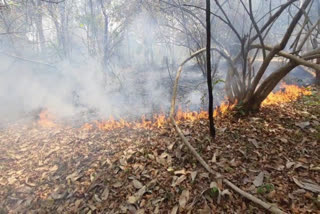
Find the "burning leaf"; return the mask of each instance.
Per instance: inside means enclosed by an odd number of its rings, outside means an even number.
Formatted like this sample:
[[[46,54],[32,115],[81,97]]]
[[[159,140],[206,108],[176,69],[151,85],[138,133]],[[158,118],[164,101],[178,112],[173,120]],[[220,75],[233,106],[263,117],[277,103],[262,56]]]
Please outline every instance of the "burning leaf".
[[[253,183],[256,187],[260,187],[263,183],[264,176],[264,172],[260,172],[253,182]]]
[[[189,199],[189,197],[190,195],[188,190],[183,190],[179,198],[179,204],[181,208],[185,208],[186,205]]]

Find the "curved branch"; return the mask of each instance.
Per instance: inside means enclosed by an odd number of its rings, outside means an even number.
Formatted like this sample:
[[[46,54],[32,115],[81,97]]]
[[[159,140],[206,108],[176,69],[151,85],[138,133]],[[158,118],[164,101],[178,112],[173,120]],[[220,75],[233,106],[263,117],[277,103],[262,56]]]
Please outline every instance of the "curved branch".
[[[284,57],[293,61],[300,65],[303,65],[307,67],[312,68],[316,70],[320,70],[320,65],[308,61],[307,62],[305,58],[308,57],[308,60],[310,60],[316,58],[320,53],[320,49],[316,50],[318,51],[312,51],[313,55],[308,54],[310,53],[305,54],[305,57],[298,57],[284,51],[280,51],[276,54],[283,57]],[[263,48],[261,45],[253,45],[252,44],[251,49],[258,48],[260,49]],[[269,46],[264,46],[265,50],[272,51],[273,48]]]

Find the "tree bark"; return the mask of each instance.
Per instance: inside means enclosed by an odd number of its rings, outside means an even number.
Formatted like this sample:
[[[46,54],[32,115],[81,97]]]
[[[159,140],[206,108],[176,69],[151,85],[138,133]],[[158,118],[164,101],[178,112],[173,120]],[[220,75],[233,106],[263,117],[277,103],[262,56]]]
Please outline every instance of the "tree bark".
[[[210,52],[211,46],[211,30],[210,11],[210,0],[206,0],[206,21],[207,41],[206,56],[207,66],[207,80],[208,88],[209,104],[209,108],[208,113],[209,111],[210,132],[211,137],[215,138],[215,130],[213,116],[213,96],[212,89],[211,62],[211,50]]]
[[[314,72],[316,72],[315,83],[316,85],[320,86],[320,70],[318,69]],[[317,58],[316,63],[320,65],[320,58]]]
[[[108,48],[109,38],[109,18],[107,13],[106,13],[104,5],[102,0],[100,0],[101,8],[104,19],[104,26],[103,43],[103,55],[102,64],[103,70],[105,70],[107,65],[108,58],[108,54],[109,46]]]
[[[254,112],[258,111],[260,107],[262,102],[263,102],[276,86],[286,75],[298,65],[295,61],[291,61],[284,66],[280,68],[265,79],[251,97],[242,104],[242,108],[246,113],[250,112]]]

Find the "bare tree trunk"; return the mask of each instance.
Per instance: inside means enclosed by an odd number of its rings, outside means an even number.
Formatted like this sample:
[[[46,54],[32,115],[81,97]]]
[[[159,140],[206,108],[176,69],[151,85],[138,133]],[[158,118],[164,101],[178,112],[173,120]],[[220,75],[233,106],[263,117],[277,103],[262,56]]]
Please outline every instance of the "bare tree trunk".
[[[250,99],[242,104],[243,110],[247,112],[253,112],[258,111],[264,99],[268,98],[267,97],[281,80],[283,78],[292,70],[298,65],[297,63],[293,62],[289,62],[284,66],[280,68],[265,79]]]
[[[103,12],[104,22],[104,27],[103,44],[103,53],[102,66],[104,71],[106,68],[107,63],[108,59],[108,52],[109,46],[108,48],[109,36],[109,19],[108,15],[105,10],[103,3],[103,1],[101,0],[100,2],[101,6],[102,14]]]
[[[314,71],[316,72],[315,83],[316,85],[320,86],[320,70],[318,70]],[[317,58],[316,63],[320,65],[320,58]]]
[[[45,49],[45,39],[43,31],[43,27],[41,6],[41,0],[37,0],[35,3],[33,2],[36,9],[36,13],[35,22],[37,30],[38,38],[39,38],[39,42],[40,52],[43,52]]]
[[[68,59],[70,52],[69,47],[68,24],[68,17],[66,9],[66,2],[63,2],[63,3],[59,5],[60,19],[61,17],[60,22],[60,44],[62,47],[64,57],[67,57]]]
[[[216,132],[215,134],[215,129],[213,117],[213,100],[212,85],[211,66],[211,50],[210,52],[211,46],[211,30],[210,11],[210,0],[206,0],[206,22],[207,42],[206,54],[207,68],[207,82],[208,86],[209,106],[209,114],[210,130],[210,134],[214,139]]]

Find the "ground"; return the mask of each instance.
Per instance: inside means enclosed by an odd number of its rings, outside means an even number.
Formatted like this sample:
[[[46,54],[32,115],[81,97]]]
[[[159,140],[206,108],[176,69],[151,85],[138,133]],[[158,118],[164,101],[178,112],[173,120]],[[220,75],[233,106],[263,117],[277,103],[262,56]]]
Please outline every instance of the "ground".
[[[79,128],[60,126],[49,128],[42,128],[35,124],[22,125],[18,124],[0,130],[0,213],[169,213],[266,213],[266,210],[247,200],[218,181],[203,168],[182,144],[172,125],[168,123],[160,128],[154,127],[150,129],[136,128],[115,129],[108,131],[85,127]],[[320,213],[320,197],[318,193],[301,188],[296,184],[307,181],[314,182],[316,189],[320,183],[320,96],[319,89],[313,89],[313,93],[294,102],[263,107],[259,113],[247,116],[230,113],[215,119],[218,130],[216,139],[212,140],[208,134],[208,121],[204,119],[192,121],[186,120],[180,121],[179,125],[194,147],[213,169],[220,173],[242,189],[265,201],[273,203],[287,213]]]

